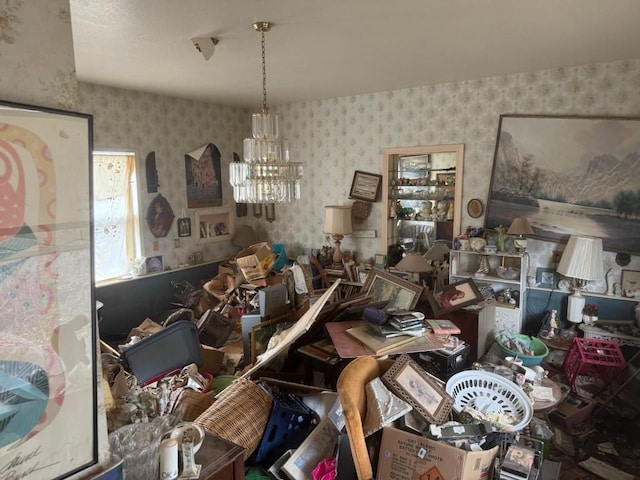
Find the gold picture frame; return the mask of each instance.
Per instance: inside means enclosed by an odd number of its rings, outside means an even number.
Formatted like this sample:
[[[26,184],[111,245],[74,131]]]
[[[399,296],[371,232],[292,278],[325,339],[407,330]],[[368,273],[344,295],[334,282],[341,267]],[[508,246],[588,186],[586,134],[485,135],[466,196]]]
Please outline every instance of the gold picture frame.
[[[428,423],[441,424],[447,420],[453,406],[453,399],[435,379],[429,375],[414,361],[406,354],[402,354],[383,376],[382,380],[393,392],[412,406]]]
[[[384,270],[373,268],[368,275],[362,290],[366,296],[371,297],[371,302],[377,302],[388,301],[387,308],[395,308],[403,310],[410,310],[415,307],[424,290],[424,287],[403,279]]]

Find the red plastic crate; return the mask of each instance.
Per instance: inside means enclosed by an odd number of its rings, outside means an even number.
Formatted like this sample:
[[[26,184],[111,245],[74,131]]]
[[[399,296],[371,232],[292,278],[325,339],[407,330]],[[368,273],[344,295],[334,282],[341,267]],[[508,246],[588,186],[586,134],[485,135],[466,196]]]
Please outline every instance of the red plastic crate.
[[[575,337],[563,363],[563,370],[569,383],[575,391],[575,382],[580,375],[597,377],[605,382],[609,381],[626,364],[625,359],[617,343],[613,341],[597,339]]]

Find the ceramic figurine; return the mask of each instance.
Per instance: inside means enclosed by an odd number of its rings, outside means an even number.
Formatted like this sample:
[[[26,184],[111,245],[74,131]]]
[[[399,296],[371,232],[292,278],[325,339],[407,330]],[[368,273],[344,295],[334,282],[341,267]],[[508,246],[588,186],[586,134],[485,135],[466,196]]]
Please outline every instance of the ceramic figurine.
[[[605,275],[607,288],[606,293],[608,295],[614,295],[613,273],[613,269],[609,268]]]

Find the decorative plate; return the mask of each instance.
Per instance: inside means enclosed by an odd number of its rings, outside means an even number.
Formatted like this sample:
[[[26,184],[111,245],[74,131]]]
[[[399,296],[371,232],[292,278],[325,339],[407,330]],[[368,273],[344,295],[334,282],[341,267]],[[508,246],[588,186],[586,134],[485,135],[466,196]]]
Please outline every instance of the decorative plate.
[[[571,283],[569,279],[561,279],[558,283],[558,289],[563,290],[570,290],[571,288]]]
[[[479,199],[473,199],[468,202],[467,207],[467,211],[469,215],[473,218],[477,218],[481,216],[483,212],[483,204],[481,200]]]
[[[481,237],[474,237],[470,239],[470,243],[469,244],[472,251],[477,252],[482,252],[486,243],[485,239]]]

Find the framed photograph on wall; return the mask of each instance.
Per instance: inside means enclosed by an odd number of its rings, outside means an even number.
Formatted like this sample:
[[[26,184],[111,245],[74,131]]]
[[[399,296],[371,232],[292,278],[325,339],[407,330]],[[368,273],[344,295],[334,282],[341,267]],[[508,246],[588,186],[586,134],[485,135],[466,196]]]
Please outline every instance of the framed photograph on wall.
[[[543,268],[541,267],[536,269],[536,282],[539,287],[553,289],[558,287],[558,273],[552,268]]]
[[[383,376],[383,381],[390,389],[413,407],[428,423],[441,424],[446,421],[453,405],[453,399],[432,377],[428,376],[422,368],[406,354],[402,354]]]
[[[350,191],[349,198],[374,202],[378,200],[379,193],[382,179],[382,175],[364,172],[362,171],[355,171]]]
[[[0,102],[0,189],[3,197],[0,236],[0,296],[3,300],[0,317],[0,478],[64,478],[96,464],[98,459],[97,399],[96,338],[96,304],[94,296],[93,240],[91,215],[92,155],[92,116],[84,114],[28,105]]]
[[[395,308],[403,310],[409,310],[414,308],[423,292],[425,288],[412,282],[400,278],[386,271],[378,269],[374,267],[370,272],[363,287],[362,291],[365,295],[370,297],[372,303],[386,301],[388,302],[386,308]]]
[[[526,217],[534,232],[531,237],[554,242],[566,242],[571,234],[591,235],[602,238],[604,250],[640,254],[640,226],[633,211],[637,206],[635,194],[640,188],[640,169],[631,167],[639,154],[640,136],[640,118],[620,117],[595,117],[524,115],[501,115],[499,124],[488,203],[486,208],[485,227],[492,228],[510,224],[515,217]]]
[[[179,218],[177,221],[178,231],[178,236],[181,237],[187,237],[191,236],[191,220],[188,216],[183,218]]]

